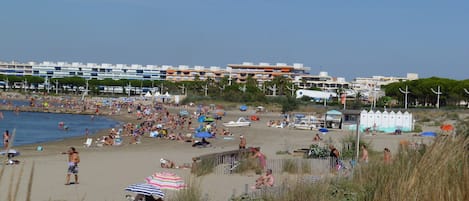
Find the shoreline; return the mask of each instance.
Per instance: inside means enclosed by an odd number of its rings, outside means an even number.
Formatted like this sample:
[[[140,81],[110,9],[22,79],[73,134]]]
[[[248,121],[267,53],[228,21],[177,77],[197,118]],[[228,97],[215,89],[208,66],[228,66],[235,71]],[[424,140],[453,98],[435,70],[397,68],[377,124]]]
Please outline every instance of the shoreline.
[[[86,137],[84,132],[83,135],[79,136],[72,136],[64,138],[47,141],[42,142],[26,143],[28,144],[16,145],[14,143],[11,149],[15,149],[19,150],[22,149],[31,150],[35,150],[39,146],[43,147],[45,151],[46,147],[66,144],[76,144],[80,141],[82,141],[82,146],[85,141],[86,141]],[[88,138],[92,138],[94,143],[95,138],[107,135],[111,127],[108,128],[103,128],[96,131],[88,134]],[[119,127],[123,125],[124,123],[125,118],[120,118],[113,115],[100,115],[115,122],[115,125],[117,125],[119,129]],[[52,114],[60,114],[83,115],[89,115],[87,114],[61,113],[59,112],[55,113],[55,112]],[[49,112],[33,111],[28,111],[31,112],[43,113],[47,113]]]

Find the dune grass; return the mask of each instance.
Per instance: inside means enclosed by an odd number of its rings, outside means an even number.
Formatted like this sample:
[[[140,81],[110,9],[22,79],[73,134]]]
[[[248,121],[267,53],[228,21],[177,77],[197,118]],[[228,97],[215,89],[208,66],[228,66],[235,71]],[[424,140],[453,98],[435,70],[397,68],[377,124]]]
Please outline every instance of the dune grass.
[[[197,176],[202,176],[207,174],[212,173],[215,167],[215,158],[204,158],[198,163],[196,168],[195,169],[193,173]]]
[[[316,200],[320,201],[333,200],[355,200],[384,201],[439,200],[443,201],[450,200],[469,200],[469,139],[463,135],[460,135],[455,138],[449,137],[440,137],[436,139],[434,143],[424,149],[416,150],[405,147],[401,147],[398,153],[393,156],[393,160],[391,164],[385,164],[379,161],[363,165],[357,166],[354,170],[353,177],[332,177],[318,183],[290,182],[278,189],[273,193],[267,193],[256,199],[266,201],[303,201]]]
[[[180,190],[172,197],[171,198],[170,200],[175,201],[205,201],[202,195],[202,191],[200,188],[200,181],[196,180],[192,180],[188,186],[187,188]]]

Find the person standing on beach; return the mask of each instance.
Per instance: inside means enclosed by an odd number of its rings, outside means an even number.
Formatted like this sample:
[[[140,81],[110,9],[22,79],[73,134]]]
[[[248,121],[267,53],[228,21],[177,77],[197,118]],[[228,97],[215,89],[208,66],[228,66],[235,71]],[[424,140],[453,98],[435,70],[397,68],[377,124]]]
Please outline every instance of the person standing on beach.
[[[389,149],[388,148],[384,148],[384,163],[386,164],[390,164],[392,159],[391,158],[391,153]]]
[[[247,145],[246,139],[242,134],[240,137],[239,149],[246,149],[246,143]]]
[[[260,167],[263,169],[261,170],[265,170],[266,166],[266,156],[262,153],[260,152],[260,148],[251,148],[251,152],[253,152],[253,154],[252,158],[258,158]]]
[[[79,153],[78,153],[74,147],[70,147],[68,151],[66,152],[61,153],[64,154],[68,154],[68,168],[67,172],[66,181],[65,185],[70,185],[70,176],[73,174],[75,178],[75,183],[73,184],[79,184],[78,179],[78,164],[80,161]]]
[[[339,168],[339,162],[340,152],[331,144],[329,145],[330,153],[330,166],[331,170],[338,170]]]
[[[369,159],[368,154],[368,153],[366,145],[362,145],[361,148],[362,148],[362,152],[361,161],[365,163],[368,163],[368,157]]]
[[[5,130],[5,131],[3,135],[3,143],[5,150],[8,149],[9,145],[10,135],[8,130]]]

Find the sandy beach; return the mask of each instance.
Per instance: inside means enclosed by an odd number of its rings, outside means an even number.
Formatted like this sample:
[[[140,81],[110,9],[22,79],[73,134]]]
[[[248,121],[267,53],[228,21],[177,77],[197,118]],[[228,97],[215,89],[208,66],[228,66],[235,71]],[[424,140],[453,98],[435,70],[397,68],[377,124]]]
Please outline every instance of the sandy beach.
[[[203,193],[208,195],[209,200],[219,201],[228,200],[234,192],[239,196],[245,189],[246,184],[253,185],[258,175],[252,174],[241,174],[223,175],[211,174],[200,177],[191,176],[190,169],[164,169],[160,167],[159,158],[167,158],[172,160],[177,164],[191,163],[191,159],[201,155],[238,149],[239,135],[244,135],[247,139],[247,145],[255,147],[259,146],[268,159],[285,158],[294,158],[290,155],[276,155],[278,151],[291,151],[301,148],[308,148],[311,144],[316,131],[267,127],[267,121],[272,120],[281,120],[280,113],[259,113],[260,121],[255,122],[249,127],[232,128],[233,139],[224,139],[222,135],[215,139],[209,139],[213,146],[209,148],[193,148],[189,142],[174,141],[144,137],[141,144],[129,144],[129,137],[124,137],[123,145],[119,146],[101,147],[92,146],[86,149],[83,145],[85,138],[76,138],[42,144],[44,151],[36,151],[37,144],[17,147],[13,147],[22,153],[17,159],[21,161],[21,165],[9,165],[4,167],[4,173],[0,181],[0,200],[5,200],[16,186],[20,177],[17,200],[26,200],[28,182],[33,164],[34,170],[31,195],[31,199],[36,201],[51,200],[85,200],[89,201],[104,200],[125,200],[125,194],[134,194],[123,190],[129,185],[136,183],[143,183],[145,178],[156,172],[165,171],[175,173],[185,178],[186,182],[193,180],[199,183]],[[427,139],[412,136],[412,132],[401,135],[393,135],[379,134],[375,136],[361,136],[372,143],[372,149],[379,151],[386,147],[395,153],[401,140],[405,139],[415,143]],[[71,146],[76,147],[80,154],[79,176],[80,184],[64,186],[67,169],[67,155],[60,154]],[[340,144],[340,139],[354,133],[350,131],[332,130],[322,137],[336,144]],[[227,115],[219,122],[235,121],[238,117],[251,115],[253,111],[242,112],[238,111],[227,111]],[[137,122],[133,114],[121,113],[110,117],[123,122]],[[283,173],[275,175],[277,183],[291,176]],[[94,139],[107,134],[105,130],[93,136]],[[181,108],[174,107],[169,110],[175,112]],[[175,191],[168,191],[169,197]]]

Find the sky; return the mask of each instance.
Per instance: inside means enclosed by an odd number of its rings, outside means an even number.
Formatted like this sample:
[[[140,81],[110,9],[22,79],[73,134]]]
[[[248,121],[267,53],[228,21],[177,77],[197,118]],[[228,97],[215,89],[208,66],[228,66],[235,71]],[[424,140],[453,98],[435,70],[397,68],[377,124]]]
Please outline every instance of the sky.
[[[436,76],[460,80],[469,78],[469,1],[397,0],[387,1],[359,0],[190,0],[12,0],[0,2],[0,61],[56,61],[122,64],[183,65],[224,66],[246,62],[288,63],[302,63],[311,68],[311,74],[327,71],[332,77],[344,77],[349,81],[356,77],[369,77],[374,75],[393,76],[404,76],[408,73],[418,73],[421,78]]]

